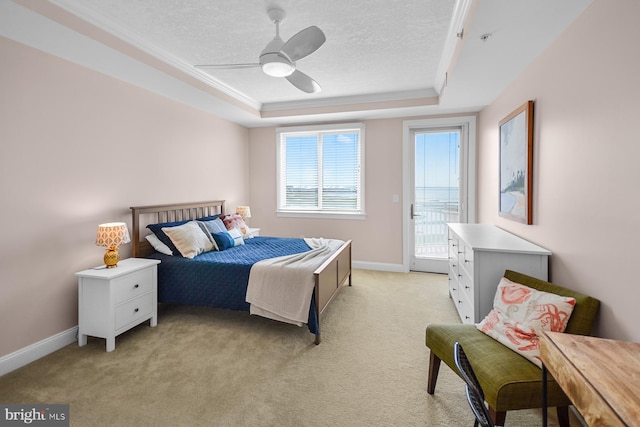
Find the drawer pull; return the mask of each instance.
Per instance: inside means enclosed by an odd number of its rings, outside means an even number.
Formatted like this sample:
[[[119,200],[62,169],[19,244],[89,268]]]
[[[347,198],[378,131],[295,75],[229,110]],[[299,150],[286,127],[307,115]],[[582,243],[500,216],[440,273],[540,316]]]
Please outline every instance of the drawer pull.
[[[472,262],[470,261],[465,259],[464,262],[467,263]]]
[[[135,289],[139,288],[139,284],[135,284],[134,287]]]
[[[135,308],[134,310],[134,314],[135,313],[139,312],[139,308]]]

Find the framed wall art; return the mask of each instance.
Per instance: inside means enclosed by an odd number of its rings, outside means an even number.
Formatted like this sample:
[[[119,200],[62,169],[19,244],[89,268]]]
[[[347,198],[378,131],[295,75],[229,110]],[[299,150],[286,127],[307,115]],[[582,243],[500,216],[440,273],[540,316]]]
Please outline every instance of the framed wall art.
[[[499,124],[500,145],[499,174],[499,216],[527,224],[532,224],[532,175],[533,153],[533,108],[534,102],[530,100],[505,117]]]

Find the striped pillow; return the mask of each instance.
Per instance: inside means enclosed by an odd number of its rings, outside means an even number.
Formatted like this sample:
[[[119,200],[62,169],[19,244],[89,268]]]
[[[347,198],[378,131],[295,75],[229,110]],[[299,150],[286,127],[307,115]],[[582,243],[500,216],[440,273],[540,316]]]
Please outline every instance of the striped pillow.
[[[214,247],[212,242],[207,235],[200,227],[196,221],[190,221],[185,224],[173,227],[166,227],[161,229],[170,239],[182,256],[186,258],[193,258],[201,253],[210,251]]]

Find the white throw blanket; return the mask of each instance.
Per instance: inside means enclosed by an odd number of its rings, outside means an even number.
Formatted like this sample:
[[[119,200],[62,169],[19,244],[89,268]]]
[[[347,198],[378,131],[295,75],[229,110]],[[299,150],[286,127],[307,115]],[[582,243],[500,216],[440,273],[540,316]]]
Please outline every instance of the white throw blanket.
[[[246,301],[250,303],[250,313],[276,320],[301,326],[308,321],[309,309],[314,287],[314,281],[313,272],[336,250],[345,242],[339,240],[316,238],[304,238],[305,242],[310,246],[311,250],[303,253],[268,259],[256,263],[251,267],[246,297]]]

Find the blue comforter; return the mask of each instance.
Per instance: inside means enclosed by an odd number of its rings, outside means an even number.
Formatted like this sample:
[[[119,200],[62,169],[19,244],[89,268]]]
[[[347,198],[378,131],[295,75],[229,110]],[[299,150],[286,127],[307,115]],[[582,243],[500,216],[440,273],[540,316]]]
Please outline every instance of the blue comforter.
[[[222,308],[245,311],[249,311],[249,305],[246,301],[246,294],[251,266],[261,260],[300,253],[311,250],[303,239],[268,237],[261,236],[245,240],[245,244],[222,251],[213,251],[201,254],[192,259],[164,255],[156,252],[148,257],[161,260],[158,266],[158,302],[171,303]],[[309,313],[308,329],[314,334],[318,333],[318,324],[314,301],[312,300]]]

